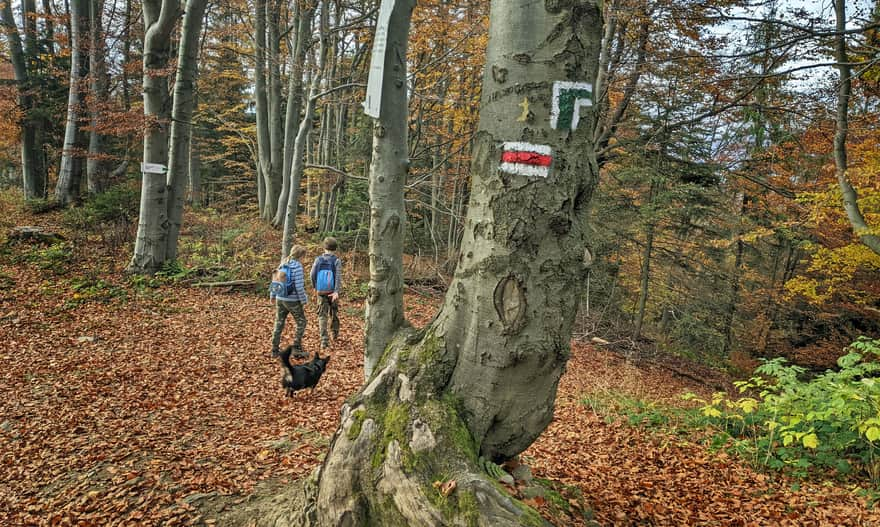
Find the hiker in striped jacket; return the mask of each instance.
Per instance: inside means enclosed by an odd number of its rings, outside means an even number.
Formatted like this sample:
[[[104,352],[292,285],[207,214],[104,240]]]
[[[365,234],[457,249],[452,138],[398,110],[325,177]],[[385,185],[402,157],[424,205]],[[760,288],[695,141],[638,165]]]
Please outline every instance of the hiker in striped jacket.
[[[281,337],[288,314],[292,315],[297,325],[296,337],[292,346],[292,355],[296,358],[305,358],[309,356],[302,350],[302,339],[306,328],[307,322],[303,307],[308,301],[304,285],[304,274],[302,265],[299,261],[306,253],[306,249],[300,245],[294,245],[291,249],[287,261],[279,267],[279,271],[285,271],[288,286],[286,293],[274,297],[276,304],[276,315],[274,331],[272,341],[272,357],[278,356]]]

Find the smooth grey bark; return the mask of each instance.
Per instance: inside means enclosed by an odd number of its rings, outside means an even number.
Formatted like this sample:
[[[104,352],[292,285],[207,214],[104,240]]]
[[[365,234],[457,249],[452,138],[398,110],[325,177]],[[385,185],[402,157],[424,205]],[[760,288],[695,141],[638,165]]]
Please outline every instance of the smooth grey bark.
[[[191,122],[195,103],[195,87],[197,75],[199,40],[207,0],[187,0],[178,51],[177,71],[174,86],[169,161],[169,168],[167,176],[167,187],[168,227],[166,241],[166,259],[171,260],[176,259],[179,232],[182,222],[186,183],[190,160],[189,148],[192,130]]]
[[[171,102],[168,91],[168,64],[171,57],[170,36],[179,15],[180,7],[178,0],[142,0],[142,6],[145,31],[143,45],[143,94],[145,125],[143,144],[143,162],[164,165],[168,162],[168,132],[171,109]],[[165,173],[143,172],[138,227],[133,257],[127,269],[131,272],[150,274],[159,270],[166,259],[168,219],[167,214],[167,186]]]
[[[92,0],[70,0],[70,71],[66,122],[61,162],[54,194],[55,200],[64,205],[68,205],[78,199],[84,167],[85,137],[80,125],[83,111],[84,93],[82,87],[85,72],[89,66],[83,51],[83,38],[88,32],[89,9],[87,3]]]
[[[281,191],[279,197],[273,224],[277,226],[282,225],[289,197],[291,168],[293,162],[297,132],[299,128],[297,124],[302,109],[303,91],[303,78],[308,40],[311,35],[311,25],[314,12],[314,8],[310,6],[301,6],[296,2],[297,8],[295,14],[296,33],[294,38],[295,44],[291,59],[288,88],[288,94],[284,128],[284,149]]]
[[[18,95],[18,105],[24,114],[20,126],[20,145],[23,194],[26,200],[44,198],[46,194],[46,165],[42,147],[42,121],[34,116],[34,102],[30,92],[30,75],[27,67],[28,63],[11,7],[11,0],[2,0],[0,16],[8,44]],[[30,17],[26,5],[22,15],[26,22]],[[26,31],[29,24],[25,23]]]
[[[844,208],[854,232],[865,246],[869,248],[876,254],[880,255],[880,235],[874,234],[871,228],[867,223],[859,207],[857,192],[847,178],[848,163],[846,145],[848,130],[848,109],[851,92],[852,78],[846,43],[846,21],[845,0],[833,0],[836,20],[836,33],[834,45],[836,66],[839,73],[838,96],[836,114],[836,130],[833,149],[835,165],[835,173],[842,195]]]
[[[370,203],[369,246],[370,281],[365,310],[365,348],[364,369],[365,379],[370,377],[394,335],[404,325],[403,294],[404,282],[402,260],[406,218],[404,199],[404,188],[409,165],[407,135],[407,48],[411,14],[415,4],[415,0],[396,0],[388,26],[383,73],[380,114],[373,124],[373,142],[368,190]]]
[[[592,82],[596,77],[602,24],[600,11],[594,1],[522,3],[518,0],[493,0],[480,117],[472,168],[473,184],[458,269],[437,318],[420,333],[403,328],[394,337],[362,391],[348,399],[325,461],[307,487],[308,503],[292,508],[285,502],[257,521],[258,525],[337,526],[386,525],[451,526],[513,526],[546,524],[535,512],[511,499],[480,469],[479,455],[497,462],[518,455],[532,443],[552,419],[557,385],[568,358],[572,326],[586,269],[583,258],[587,240],[587,208],[599,175],[592,142],[594,112],[585,110],[578,130],[550,128],[550,104],[554,80]],[[529,176],[500,170],[504,142],[529,143],[550,147],[552,160],[547,177]],[[455,479],[457,487],[448,497],[439,497],[431,484],[439,478]],[[524,97],[531,103],[528,120],[518,122]]]

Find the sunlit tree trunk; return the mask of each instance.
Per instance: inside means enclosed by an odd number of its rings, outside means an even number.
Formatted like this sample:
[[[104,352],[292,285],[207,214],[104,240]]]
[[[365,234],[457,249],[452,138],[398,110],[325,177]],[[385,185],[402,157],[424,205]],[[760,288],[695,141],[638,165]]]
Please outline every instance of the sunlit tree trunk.
[[[312,505],[294,508],[283,504],[258,523],[265,525],[315,525],[512,526],[544,524],[537,513],[515,501],[485,474],[478,461],[479,456],[498,462],[516,456],[530,445],[552,420],[557,386],[569,356],[569,341],[585,274],[584,253],[587,237],[587,208],[598,177],[592,141],[592,110],[582,110],[577,130],[572,120],[572,97],[553,97],[556,81],[575,83],[577,96],[586,98],[584,84],[595,81],[602,25],[600,12],[595,2],[575,1],[567,3],[493,0],[479,125],[472,167],[473,186],[459,265],[439,315],[421,332],[403,329],[395,334],[362,391],[348,399],[324,461],[308,491]],[[431,484],[438,479],[455,479],[456,489],[441,500]],[[407,16],[411,4],[398,2],[395,17]],[[559,119],[551,119],[551,101],[559,101]],[[390,220],[381,224],[382,229],[400,228]],[[385,257],[371,246],[371,259]]]

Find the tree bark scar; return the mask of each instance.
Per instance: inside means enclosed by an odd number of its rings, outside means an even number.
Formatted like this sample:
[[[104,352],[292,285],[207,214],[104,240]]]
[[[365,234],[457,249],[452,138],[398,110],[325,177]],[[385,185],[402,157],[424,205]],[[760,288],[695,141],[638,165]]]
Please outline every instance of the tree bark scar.
[[[514,334],[520,331],[524,327],[525,323],[526,300],[523,287],[521,281],[513,275],[509,275],[497,283],[494,293],[494,304],[499,318],[504,326],[503,334]]]
[[[492,65],[491,70],[492,76],[494,81],[499,84],[502,84],[506,82],[507,75],[508,71],[506,68],[500,67],[496,65]]]

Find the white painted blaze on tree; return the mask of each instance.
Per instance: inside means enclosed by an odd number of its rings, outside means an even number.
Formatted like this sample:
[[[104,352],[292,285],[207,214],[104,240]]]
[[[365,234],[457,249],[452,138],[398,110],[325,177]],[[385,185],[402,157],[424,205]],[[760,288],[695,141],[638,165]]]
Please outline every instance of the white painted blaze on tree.
[[[501,162],[499,167],[501,171],[512,174],[534,177],[547,177],[552,160],[552,148],[547,145],[539,145],[522,142],[503,142]]]

